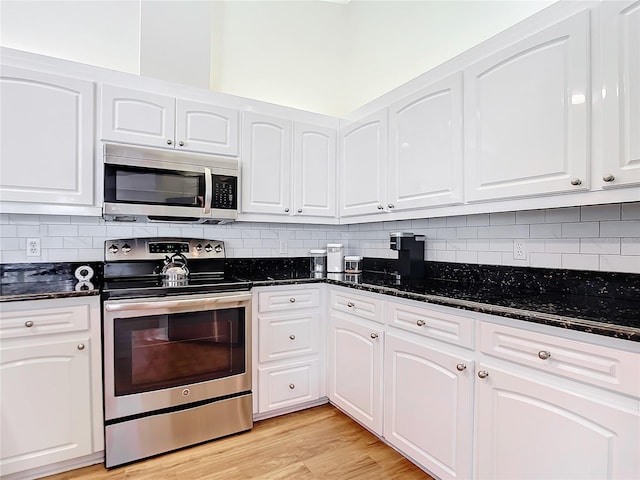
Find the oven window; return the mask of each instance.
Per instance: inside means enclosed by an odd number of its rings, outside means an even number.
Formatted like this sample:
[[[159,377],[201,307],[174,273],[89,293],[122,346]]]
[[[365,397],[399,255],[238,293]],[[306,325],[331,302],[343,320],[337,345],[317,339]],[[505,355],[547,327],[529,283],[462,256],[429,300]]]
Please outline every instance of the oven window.
[[[184,385],[227,377],[245,372],[245,309],[240,307],[220,310],[114,319],[114,351],[115,395],[119,396]]]
[[[203,173],[187,172],[147,168],[131,167],[116,165],[105,165],[105,202],[122,203],[145,204],[172,206],[199,207],[204,207],[205,186]]]

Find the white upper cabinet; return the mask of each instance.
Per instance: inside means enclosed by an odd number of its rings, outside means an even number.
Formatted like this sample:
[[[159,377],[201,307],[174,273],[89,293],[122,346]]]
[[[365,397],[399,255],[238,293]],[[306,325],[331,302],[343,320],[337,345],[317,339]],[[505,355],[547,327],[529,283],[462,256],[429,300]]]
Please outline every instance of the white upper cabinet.
[[[300,123],[296,123],[294,129],[293,183],[294,195],[294,214],[328,217],[336,217],[336,189],[335,185],[336,173],[336,129]]]
[[[604,120],[603,182],[606,187],[624,186],[640,184],[640,5],[640,1],[627,1],[605,2],[602,5],[602,28],[604,84],[603,90],[604,100],[603,104]]]
[[[340,216],[346,216],[368,214],[385,211],[387,175],[387,130],[388,126],[387,109],[383,109],[375,113],[342,128],[340,134],[340,167],[338,176],[340,183]]]
[[[77,206],[94,206],[93,151],[94,129],[94,84],[83,80],[3,66],[0,71],[1,118],[0,123],[0,197],[3,212],[17,211],[8,202],[23,202],[29,204],[28,210],[21,213],[56,213],[56,208],[62,205]]]
[[[458,73],[422,89],[418,92],[395,103],[389,108],[389,142],[388,197],[387,208],[391,211],[396,210],[458,203],[462,202],[463,176],[463,140],[462,119],[463,115],[462,92],[462,74]]]
[[[241,195],[241,212],[246,213],[266,213],[288,215],[291,211],[291,178],[292,126],[291,121],[279,118],[246,111],[243,115],[243,135],[242,144],[241,179],[242,186]]]
[[[590,101],[590,12],[586,9],[543,30],[486,57],[465,69],[465,122],[467,199],[471,201],[521,196],[529,196],[589,189]]]
[[[236,156],[238,152],[238,112],[232,109],[112,86],[105,84],[102,88],[101,109],[101,140],[118,142],[204,153]]]

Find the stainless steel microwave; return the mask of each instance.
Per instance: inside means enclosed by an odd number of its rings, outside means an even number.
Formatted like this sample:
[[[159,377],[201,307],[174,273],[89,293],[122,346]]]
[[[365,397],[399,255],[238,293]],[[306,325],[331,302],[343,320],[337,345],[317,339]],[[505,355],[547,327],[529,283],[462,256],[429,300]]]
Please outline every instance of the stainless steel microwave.
[[[104,193],[103,216],[106,220],[127,221],[156,221],[202,223],[223,223],[235,220],[237,216],[238,188],[238,160],[217,157],[106,144],[104,148]]]

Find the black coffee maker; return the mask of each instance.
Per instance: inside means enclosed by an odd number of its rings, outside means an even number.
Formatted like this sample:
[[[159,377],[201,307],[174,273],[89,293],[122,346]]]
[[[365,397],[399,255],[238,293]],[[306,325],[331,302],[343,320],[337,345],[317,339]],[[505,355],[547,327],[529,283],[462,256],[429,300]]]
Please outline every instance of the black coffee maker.
[[[425,235],[417,235],[407,232],[395,232],[390,234],[390,249],[398,251],[398,280],[416,280],[424,278]]]

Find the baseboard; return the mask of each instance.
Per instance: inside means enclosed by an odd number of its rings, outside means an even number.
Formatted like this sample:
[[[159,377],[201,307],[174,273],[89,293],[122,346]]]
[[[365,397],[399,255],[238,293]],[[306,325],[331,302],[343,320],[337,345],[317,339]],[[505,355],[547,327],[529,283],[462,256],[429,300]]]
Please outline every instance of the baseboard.
[[[257,414],[254,414],[253,419],[254,421],[258,421],[302,410],[322,405],[327,404],[329,401],[327,397],[320,397],[322,398],[308,402],[307,402],[293,406]]]
[[[18,472],[2,476],[2,480],[31,480],[80,468],[104,462],[104,451],[100,451],[92,454],[65,461]]]

